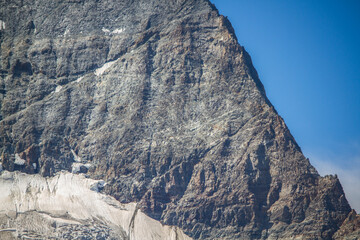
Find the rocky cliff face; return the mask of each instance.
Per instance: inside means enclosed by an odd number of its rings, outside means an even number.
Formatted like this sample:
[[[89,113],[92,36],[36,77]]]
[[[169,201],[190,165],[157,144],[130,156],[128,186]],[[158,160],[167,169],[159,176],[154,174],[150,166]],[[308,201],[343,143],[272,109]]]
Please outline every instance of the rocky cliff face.
[[[351,211],[338,179],[332,176],[321,177],[304,156],[282,119],[268,100],[248,54],[239,44],[229,21],[219,13],[208,0],[77,0],[57,1],[31,0],[1,0],[0,23],[1,60],[0,65],[0,97],[1,101],[0,146],[2,167],[7,170],[52,176],[61,170],[83,173],[95,179],[103,179],[108,183],[103,191],[124,203],[137,202],[144,213],[166,224],[179,226],[190,236],[197,239],[331,239]]]

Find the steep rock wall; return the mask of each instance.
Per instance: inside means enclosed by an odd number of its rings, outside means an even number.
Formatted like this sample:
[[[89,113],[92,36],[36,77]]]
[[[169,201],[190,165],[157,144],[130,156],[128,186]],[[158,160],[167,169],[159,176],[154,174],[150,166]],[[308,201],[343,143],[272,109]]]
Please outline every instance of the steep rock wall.
[[[340,226],[351,210],[338,179],[332,176],[320,177],[303,154],[282,119],[268,100],[248,54],[239,44],[229,21],[219,13],[211,3],[205,0],[190,0],[82,1],[16,1],[2,0],[0,20],[4,22],[1,29],[1,78],[0,87],[1,103],[0,144],[2,167],[11,171],[16,170],[50,176],[61,170],[80,171],[96,179],[104,179],[108,183],[104,191],[124,203],[138,202],[146,214],[167,224],[179,226],[192,237],[203,239],[276,239],[300,238],[319,239],[330,239]]]

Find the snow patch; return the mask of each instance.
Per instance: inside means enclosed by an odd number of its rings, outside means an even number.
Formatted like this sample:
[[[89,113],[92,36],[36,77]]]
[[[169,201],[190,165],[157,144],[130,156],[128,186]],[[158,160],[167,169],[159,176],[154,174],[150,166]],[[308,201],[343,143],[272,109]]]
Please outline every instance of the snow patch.
[[[78,83],[85,77],[83,76],[81,77],[80,77],[75,81]]]
[[[17,165],[24,165],[26,161],[23,159],[17,154],[15,154],[15,162],[13,162]]]
[[[97,76],[100,76],[109,68],[117,61],[115,60],[116,61],[111,61],[106,63],[101,67],[95,70],[94,74]]]
[[[93,164],[87,163],[83,165],[85,166],[83,167],[85,167],[89,169],[89,168],[93,166],[91,165]]]
[[[5,22],[1,20],[0,21],[0,30],[5,30],[6,26]]]
[[[64,33],[64,37],[70,35],[70,30],[68,29],[66,29]]]
[[[37,167],[37,164],[35,163],[32,164],[34,169],[38,168]]]
[[[59,86],[56,87],[55,92],[56,93],[60,92],[62,88],[63,87],[59,85]]]
[[[125,29],[126,28],[119,28],[112,31],[113,34],[118,34],[122,33]]]
[[[91,187],[95,185],[102,186],[105,182],[87,178],[83,175],[77,175],[66,172],[61,172],[53,177],[45,178],[37,174],[33,175],[16,172],[3,171],[0,175],[0,212],[7,214],[11,212],[22,213],[33,211],[51,216],[58,216],[60,212],[66,214],[68,220],[79,222],[90,222],[93,220],[100,219],[109,226],[116,226],[112,231],[120,231],[126,234],[126,239],[171,240],[187,240],[192,239],[187,236],[177,227],[163,225],[159,222],[145,215],[138,207],[136,203],[122,204],[112,197],[92,190]]]
[[[0,164],[0,172],[3,170],[1,161]]]
[[[103,27],[102,30],[104,33],[111,34],[119,34],[125,31],[125,28],[119,28],[115,29],[112,31],[111,31],[108,29]]]
[[[110,33],[110,30],[105,28],[102,28],[102,31],[106,33]]]

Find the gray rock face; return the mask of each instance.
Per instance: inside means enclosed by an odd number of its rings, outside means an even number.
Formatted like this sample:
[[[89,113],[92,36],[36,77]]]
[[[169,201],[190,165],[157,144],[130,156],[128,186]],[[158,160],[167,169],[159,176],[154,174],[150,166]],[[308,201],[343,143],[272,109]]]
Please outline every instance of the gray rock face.
[[[358,214],[353,210],[349,213],[349,214],[347,218],[343,223],[338,231],[333,235],[333,239],[340,240],[355,240],[359,239],[360,233],[360,215]]]
[[[282,119],[268,100],[249,55],[239,44],[229,21],[219,13],[208,0],[107,0],[101,1],[91,0],[43,1],[1,0],[0,17],[1,22],[0,97],[1,101],[0,144],[2,167],[7,170],[16,170],[50,176],[61,170],[74,171],[74,163],[78,164],[75,172],[84,172],[93,178],[107,181],[104,191],[124,203],[137,202],[148,215],[167,224],[179,226],[190,236],[197,239],[282,239],[297,238],[312,239],[331,239],[351,210],[338,179],[332,176],[321,177],[304,156]]]

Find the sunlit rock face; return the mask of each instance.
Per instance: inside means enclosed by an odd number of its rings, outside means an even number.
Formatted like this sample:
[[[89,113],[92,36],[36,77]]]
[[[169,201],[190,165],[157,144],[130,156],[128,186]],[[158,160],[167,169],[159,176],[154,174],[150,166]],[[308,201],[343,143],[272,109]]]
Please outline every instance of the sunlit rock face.
[[[194,239],[286,239],[292,238],[330,239],[348,216],[351,210],[338,179],[332,176],[320,177],[303,154],[283,121],[269,101],[248,54],[239,44],[229,21],[207,0],[146,0],[124,1],[117,0],[89,1],[2,0],[0,14],[0,39],[1,43],[0,80],[0,147],[2,168],[9,171],[17,170],[25,173],[51,176],[63,170],[77,174],[85,174],[92,179],[102,179],[107,183],[101,191],[124,203],[137,203],[142,212],[164,224],[177,226]]]

